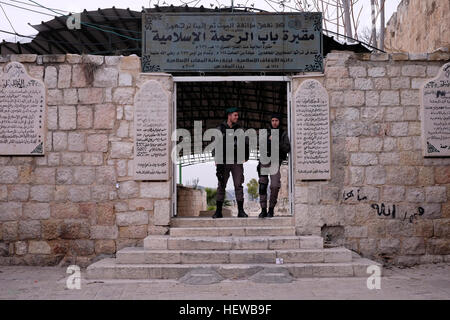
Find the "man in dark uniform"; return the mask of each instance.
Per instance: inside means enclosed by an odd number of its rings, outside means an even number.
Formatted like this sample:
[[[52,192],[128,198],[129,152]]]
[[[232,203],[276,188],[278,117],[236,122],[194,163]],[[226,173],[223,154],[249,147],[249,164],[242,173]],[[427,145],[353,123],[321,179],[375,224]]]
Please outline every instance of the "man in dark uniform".
[[[260,203],[262,211],[259,215],[260,218],[273,217],[274,213],[274,209],[277,202],[278,195],[281,185],[281,179],[280,168],[281,162],[287,159],[287,155],[290,151],[290,143],[287,132],[281,129],[281,120],[282,118],[280,114],[275,113],[271,117],[271,123],[268,135],[267,136],[267,145],[268,155],[270,158],[270,153],[272,140],[272,136],[271,132],[274,128],[279,130],[279,163],[277,172],[270,175],[270,190],[269,211],[267,211],[267,192],[269,181],[269,175],[261,175],[261,167],[269,168],[271,163],[264,165],[259,162],[257,168],[259,179],[259,189]]]
[[[238,217],[248,217],[243,208],[244,198],[243,190],[244,176],[243,162],[239,163],[237,155],[237,148],[238,146],[237,139],[231,132],[227,133],[226,130],[231,129],[235,130],[243,128],[237,123],[239,117],[238,112],[238,108],[234,107],[226,109],[227,119],[216,128],[221,131],[223,139],[223,163],[216,163],[216,175],[218,179],[218,185],[216,199],[216,211],[212,217],[213,218],[222,218],[222,208],[225,196],[225,190],[230,174],[232,175],[238,208]],[[233,151],[234,149],[234,155],[227,155],[226,150],[227,140],[228,138],[228,143],[234,144]],[[247,140],[245,143],[245,161],[247,161],[249,157],[248,146]]]

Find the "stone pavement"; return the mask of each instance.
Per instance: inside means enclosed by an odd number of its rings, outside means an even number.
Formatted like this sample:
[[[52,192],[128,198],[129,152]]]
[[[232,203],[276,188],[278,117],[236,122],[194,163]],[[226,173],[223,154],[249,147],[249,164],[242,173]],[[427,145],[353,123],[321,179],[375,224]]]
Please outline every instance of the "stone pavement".
[[[117,299],[210,300],[245,300],[249,299],[262,300],[284,299],[289,300],[312,299],[443,299],[450,300],[450,263],[440,263],[401,269],[396,267],[384,269],[380,290],[368,290],[366,284],[367,278],[329,278],[313,279],[305,278],[297,279],[290,283],[256,283],[248,280],[238,281],[232,281],[226,280],[216,284],[200,285],[194,285],[184,284],[174,280],[150,280],[146,281],[114,280],[99,282],[85,280],[85,269],[81,273],[82,280],[80,290],[66,288],[67,273],[66,268],[52,267],[0,266],[0,299],[97,299]]]

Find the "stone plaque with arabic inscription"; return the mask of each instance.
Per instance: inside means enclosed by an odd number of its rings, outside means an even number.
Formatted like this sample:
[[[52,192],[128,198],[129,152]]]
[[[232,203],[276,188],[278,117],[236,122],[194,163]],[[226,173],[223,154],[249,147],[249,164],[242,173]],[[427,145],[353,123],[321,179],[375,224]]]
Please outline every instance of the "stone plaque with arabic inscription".
[[[295,93],[294,100],[294,106],[295,150],[296,157],[295,162],[295,174],[298,179],[305,180],[325,180],[331,178],[330,167],[330,133],[329,104],[328,93],[318,80],[310,79],[303,81]]]
[[[450,63],[446,63],[440,70],[438,76],[430,81],[426,82],[422,88],[421,93],[422,138],[423,144],[423,155],[426,157],[435,157],[450,156]]]
[[[134,126],[135,135],[134,162],[134,180],[169,180],[169,154],[170,138],[169,134],[170,114],[170,103],[168,93],[164,90],[159,82],[152,80],[145,82],[136,95],[135,99]]]
[[[43,82],[30,77],[22,64],[18,62],[11,62],[5,66],[3,71],[0,75],[0,155],[43,155],[45,150],[46,105],[45,87]]]
[[[194,71],[213,72],[260,72],[264,71],[305,72],[323,71],[323,65],[322,12],[272,13],[235,12],[154,12],[143,14],[142,51],[142,72],[190,72]]]

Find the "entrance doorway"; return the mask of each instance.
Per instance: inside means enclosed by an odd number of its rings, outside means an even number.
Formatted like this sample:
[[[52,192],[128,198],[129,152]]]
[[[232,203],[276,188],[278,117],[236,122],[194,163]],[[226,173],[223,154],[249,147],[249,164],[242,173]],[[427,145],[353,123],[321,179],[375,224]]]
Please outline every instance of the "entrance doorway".
[[[239,107],[239,123],[245,130],[251,128],[256,130],[269,128],[271,115],[275,112],[282,115],[281,128],[287,131],[292,145],[290,118],[291,120],[290,105],[291,78],[282,76],[241,76],[215,77],[174,77],[174,94],[173,127],[180,129],[187,129],[194,138],[194,121],[201,121],[202,127],[202,135],[207,129],[215,128],[226,119],[225,109],[229,107]],[[193,153],[189,156],[180,158],[173,168],[173,197],[172,216],[211,216],[214,209],[207,201],[200,201],[210,193],[207,188],[217,189],[217,179],[215,175],[215,167],[212,155],[200,152]],[[275,212],[276,216],[292,215],[293,198],[292,161],[289,159],[281,165],[282,183]],[[244,164],[244,173],[245,179],[244,186],[245,208],[250,217],[260,212],[259,202],[246,191],[248,182],[253,178],[258,180],[256,169],[257,161],[259,157],[257,150],[250,153],[250,160]],[[234,190],[231,176],[226,187],[229,200],[233,205],[234,195]],[[202,143],[202,151],[210,142],[206,141]],[[232,205],[230,215],[235,216]],[[193,138],[191,150],[193,150]]]

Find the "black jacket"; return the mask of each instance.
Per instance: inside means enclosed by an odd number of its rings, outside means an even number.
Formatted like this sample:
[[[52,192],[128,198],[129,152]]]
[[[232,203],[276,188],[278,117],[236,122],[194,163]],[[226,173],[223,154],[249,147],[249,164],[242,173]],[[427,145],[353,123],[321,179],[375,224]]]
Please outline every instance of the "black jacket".
[[[281,129],[279,129],[279,161],[280,163],[285,160],[287,160],[287,155],[290,151],[291,150],[290,143],[287,132]],[[273,130],[273,128],[271,127],[266,130],[268,130],[267,141],[267,151],[269,158],[271,155],[271,143],[273,141],[268,138],[271,136],[271,130]]]
[[[226,130],[229,129],[237,130],[238,129],[242,129],[245,131],[239,124],[235,124],[230,128],[227,123],[226,121],[223,122],[216,128],[222,132],[223,142],[223,159],[222,163],[225,163],[227,158],[226,157]],[[234,136],[234,152],[233,163],[236,164],[238,163],[237,158],[237,152],[238,142],[237,144],[238,138]],[[248,137],[245,137],[245,161],[248,161],[250,152],[249,151],[249,141]],[[213,156],[215,156],[214,152],[213,151]]]

